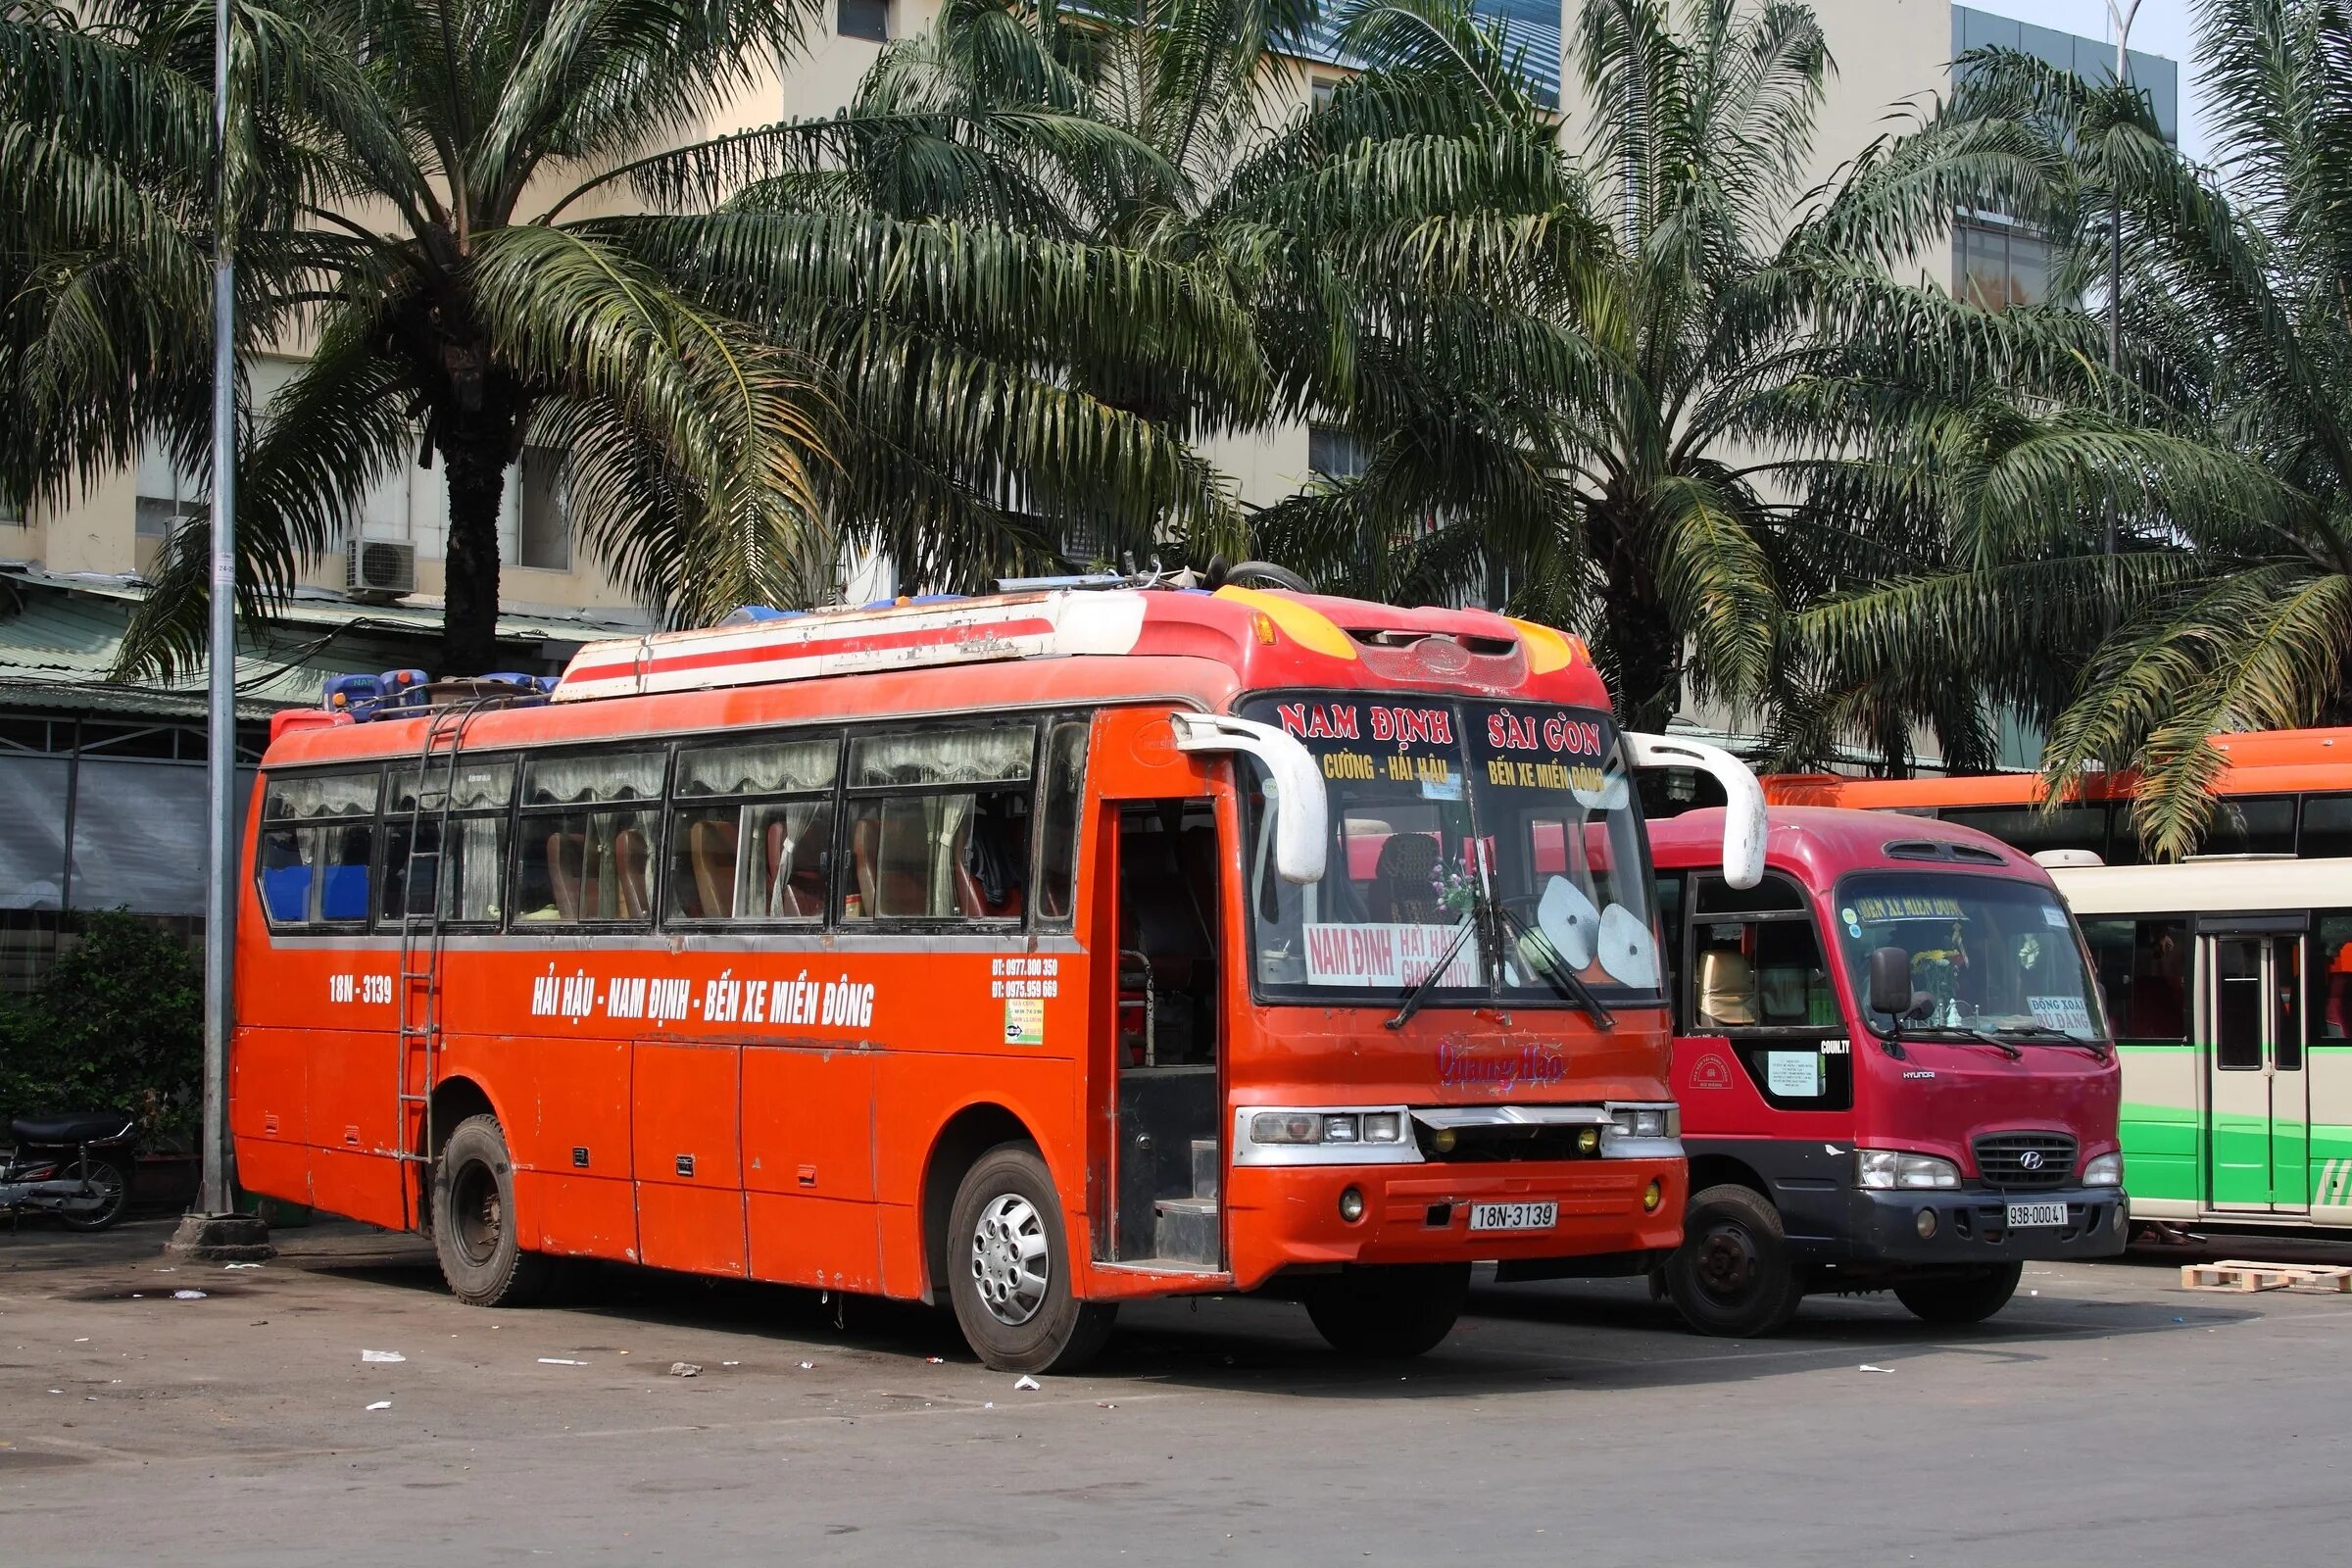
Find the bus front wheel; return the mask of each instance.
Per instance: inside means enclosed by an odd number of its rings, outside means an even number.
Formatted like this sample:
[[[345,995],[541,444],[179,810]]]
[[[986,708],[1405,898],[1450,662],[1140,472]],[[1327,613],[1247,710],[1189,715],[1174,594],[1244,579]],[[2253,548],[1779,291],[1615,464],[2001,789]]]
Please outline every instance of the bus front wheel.
[[[544,1292],[552,1270],[551,1259],[520,1248],[515,1221],[514,1186],[511,1157],[495,1116],[479,1114],[462,1121],[445,1143],[434,1170],[432,1213],[435,1250],[444,1277],[454,1295],[469,1304],[494,1307],[525,1305]]]
[[[1348,1355],[1381,1358],[1416,1357],[1434,1348],[1450,1333],[1466,1300],[1470,1275],[1469,1264],[1411,1265],[1345,1266],[1339,1273],[1312,1278],[1305,1296],[1305,1306],[1316,1329],[1334,1348]]]
[[[1687,1209],[1684,1240],[1669,1259],[1665,1270],[1669,1296],[1686,1321],[1695,1331],[1712,1336],[1745,1338],[1775,1334],[1793,1317],[1804,1291],[1776,1207],[1760,1194],[1740,1185],[1718,1185],[1694,1195]]]
[[[1895,1285],[1893,1291],[1898,1300],[1918,1318],[1931,1323],[1957,1325],[1980,1322],[1997,1313],[2011,1299],[2022,1276],[2022,1263],[2012,1262],[1979,1269],[1964,1277]]]
[[[1074,1297],[1064,1220],[1049,1170],[1033,1148],[1004,1144],[983,1154],[963,1177],[951,1211],[948,1255],[948,1292],[962,1334],[984,1364],[1004,1372],[1074,1372],[1092,1359],[1106,1341],[1116,1314],[1116,1303],[1087,1302]]]

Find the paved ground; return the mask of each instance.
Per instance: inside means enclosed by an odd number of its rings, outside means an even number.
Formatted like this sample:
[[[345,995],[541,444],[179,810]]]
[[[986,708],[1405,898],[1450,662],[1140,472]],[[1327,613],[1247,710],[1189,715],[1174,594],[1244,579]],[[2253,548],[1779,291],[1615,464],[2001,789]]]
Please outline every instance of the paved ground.
[[[8,1564],[758,1563],[1447,1562],[1577,1564],[1822,1563],[2162,1564],[2213,1560],[2201,1539],[2259,1541],[2264,1561],[2333,1560],[2352,1534],[2344,1476],[2352,1419],[2352,1298],[2181,1294],[2172,1258],[2028,1272],[2025,1295],[1995,1324],[1962,1333],[1922,1328],[1886,1298],[1813,1301],[1788,1338],[1753,1346],[1689,1337],[1631,1284],[1488,1288],[1447,1348],[1408,1367],[1361,1370],[1330,1357],[1295,1307],[1239,1300],[1132,1307],[1099,1371],[1026,1393],[966,1359],[948,1320],[921,1310],[612,1270],[572,1308],[478,1312],[441,1296],[427,1253],[402,1239],[328,1227],[279,1233],[286,1255],[263,1269],[164,1268],[165,1221],[141,1221],[104,1238],[0,1233],[0,1561]],[[400,1351],[402,1364],[364,1364],[364,1348]]]

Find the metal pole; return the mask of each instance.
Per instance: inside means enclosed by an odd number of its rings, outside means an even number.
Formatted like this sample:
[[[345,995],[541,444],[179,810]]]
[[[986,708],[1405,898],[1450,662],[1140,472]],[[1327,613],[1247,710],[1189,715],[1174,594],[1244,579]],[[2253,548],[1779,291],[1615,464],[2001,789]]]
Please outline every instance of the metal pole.
[[[2112,377],[2121,378],[2121,316],[2123,205],[2120,184],[2111,175],[2112,221],[2108,314],[2108,367]],[[2114,566],[2118,551],[2118,520],[2115,491],[2111,480],[2106,511],[2103,549],[2107,591],[2103,608],[2103,626],[2112,634],[2115,597]],[[2115,79],[2119,90],[2129,84],[2128,35],[2141,0],[2107,0],[2107,6],[2116,34]]]
[[[200,1212],[219,1216],[231,1210],[227,1111],[228,1049],[234,1019],[233,977],[235,896],[235,651],[234,465],[235,449],[234,259],[228,152],[230,66],[230,28],[228,0],[215,0],[215,170],[214,368],[211,495],[210,645],[208,725],[208,825],[205,1042]]]

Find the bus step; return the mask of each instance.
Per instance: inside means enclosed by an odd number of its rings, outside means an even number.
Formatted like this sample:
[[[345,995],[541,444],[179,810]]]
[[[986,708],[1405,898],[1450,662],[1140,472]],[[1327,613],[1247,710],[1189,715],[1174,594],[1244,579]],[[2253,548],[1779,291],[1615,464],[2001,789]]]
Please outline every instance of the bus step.
[[[1155,1250],[1157,1257],[1195,1265],[1214,1265],[1220,1260],[1219,1210],[1215,1200],[1195,1198],[1155,1200]]]
[[[1219,1195],[1220,1148],[1216,1139],[1191,1141],[1192,1193],[1195,1198],[1214,1201]]]

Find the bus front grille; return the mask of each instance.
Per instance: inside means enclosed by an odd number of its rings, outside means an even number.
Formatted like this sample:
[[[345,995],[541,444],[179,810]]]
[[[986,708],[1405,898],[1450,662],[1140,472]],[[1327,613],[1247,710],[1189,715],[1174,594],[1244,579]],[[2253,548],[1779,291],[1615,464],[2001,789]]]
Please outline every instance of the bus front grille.
[[[1975,1159],[1982,1179],[1992,1188],[2011,1191],[2047,1190],[2069,1185],[2076,1170],[2077,1143],[2072,1136],[2058,1133],[2018,1132],[1983,1136],[1974,1143]]]

